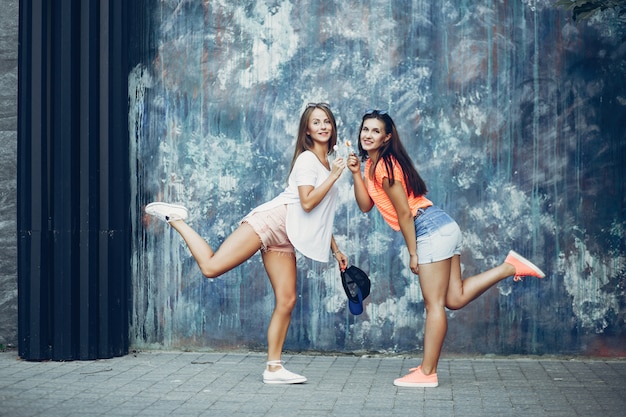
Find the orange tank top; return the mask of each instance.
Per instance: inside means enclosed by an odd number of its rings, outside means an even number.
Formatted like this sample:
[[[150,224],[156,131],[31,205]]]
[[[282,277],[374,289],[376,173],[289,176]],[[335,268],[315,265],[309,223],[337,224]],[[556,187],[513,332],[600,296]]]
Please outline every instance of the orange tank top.
[[[379,161],[376,167],[373,180],[369,176],[372,163],[371,159],[367,159],[364,167],[366,187],[369,195],[384,219],[390,226],[394,230],[399,231],[400,227],[398,217],[394,207],[391,201],[382,186],[384,178],[389,178],[386,167],[383,161]],[[432,206],[434,204],[423,195],[416,196],[409,195],[401,166],[393,158],[393,173],[394,181],[401,183],[406,195],[411,212],[415,215],[418,209]]]

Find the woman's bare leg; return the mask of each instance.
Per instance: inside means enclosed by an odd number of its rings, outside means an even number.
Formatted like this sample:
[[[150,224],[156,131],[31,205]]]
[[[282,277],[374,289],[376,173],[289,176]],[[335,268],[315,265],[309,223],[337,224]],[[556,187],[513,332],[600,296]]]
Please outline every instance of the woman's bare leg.
[[[426,308],[426,322],[424,336],[424,353],[421,367],[424,374],[429,375],[436,372],[441,351],[447,331],[447,318],[445,310],[445,303],[449,285],[452,260],[449,259],[437,262],[419,265],[419,280]]]
[[[181,235],[185,241],[198,265],[203,275],[208,278],[213,278],[217,277],[239,265],[248,259],[258,251],[261,247],[261,242],[259,237],[250,225],[246,223],[241,224],[222,244],[215,253],[205,239],[200,236],[194,229],[181,220],[175,220],[168,223]]]
[[[515,274],[515,267],[508,263],[503,263],[496,267],[489,270],[462,280],[460,261],[460,255],[454,255],[451,261],[451,266],[448,290],[446,300],[446,307],[453,310],[462,308],[482,294],[488,289],[500,281]],[[424,266],[420,265],[420,272]]]
[[[292,312],[297,300],[296,287],[296,277],[297,273],[295,253],[273,251],[263,252],[263,261],[275,295],[275,305],[274,309],[267,332],[268,346],[268,361],[280,360],[284,343],[289,326]],[[270,366],[269,369],[274,370],[279,367]]]

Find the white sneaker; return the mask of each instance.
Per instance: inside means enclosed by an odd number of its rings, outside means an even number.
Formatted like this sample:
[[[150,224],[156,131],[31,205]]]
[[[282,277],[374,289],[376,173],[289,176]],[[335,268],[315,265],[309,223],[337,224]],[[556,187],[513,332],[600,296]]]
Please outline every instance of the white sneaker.
[[[161,202],[154,202],[149,204],[145,208],[145,212],[150,215],[154,216],[168,223],[175,220],[186,220],[188,217],[188,209],[181,205],[170,204]]]
[[[282,361],[276,360],[278,361],[268,361],[266,365],[277,366],[282,367],[276,371],[270,371],[266,369],[263,374],[263,382],[267,384],[295,384],[307,382],[307,378],[301,375],[296,374],[285,369],[282,365]]]

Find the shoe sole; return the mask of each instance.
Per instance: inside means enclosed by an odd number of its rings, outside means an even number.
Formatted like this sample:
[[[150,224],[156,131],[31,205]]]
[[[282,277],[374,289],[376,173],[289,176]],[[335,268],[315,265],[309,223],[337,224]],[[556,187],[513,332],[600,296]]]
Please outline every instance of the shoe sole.
[[[159,202],[152,202],[154,203],[149,203],[145,208],[145,212],[150,215],[154,216],[159,217],[158,208],[157,211],[153,210],[154,208],[159,207],[164,207],[176,209],[180,209],[186,212],[188,212],[188,210],[185,206],[167,203]],[[185,218],[180,218],[185,221],[187,217],[183,217]]]
[[[539,268],[531,262],[516,252],[512,250],[511,249],[510,253],[514,258],[528,267],[534,271],[539,275],[538,278],[543,278],[545,277],[545,273]]]
[[[283,385],[288,384],[298,384],[306,382],[307,380],[305,377],[304,379],[286,380],[263,380],[264,383],[267,384]]]
[[[400,387],[422,388],[433,388],[438,386],[438,382],[430,383],[420,383],[402,382],[398,382],[394,381],[394,385]]]

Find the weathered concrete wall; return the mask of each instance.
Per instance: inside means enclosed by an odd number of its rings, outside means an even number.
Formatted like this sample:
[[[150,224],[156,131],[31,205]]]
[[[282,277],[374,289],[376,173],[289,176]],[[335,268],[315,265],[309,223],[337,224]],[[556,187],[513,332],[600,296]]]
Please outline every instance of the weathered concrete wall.
[[[204,280],[179,237],[140,213],[143,205],[152,200],[177,201],[190,207],[193,224],[212,245],[218,245],[249,209],[277,194],[284,185],[300,112],[308,101],[330,101],[338,118],[340,138],[355,140],[360,117],[367,108],[388,109],[397,122],[402,138],[430,189],[429,197],[456,217],[464,233],[463,271],[471,275],[500,263],[511,247],[529,256],[547,272],[546,280],[505,281],[463,310],[451,313],[446,350],[464,353],[556,353],[623,354],[626,328],[625,263],[626,214],[624,178],[626,101],[624,30],[607,16],[573,25],[568,14],[547,1],[341,1],[154,2],[146,11],[145,57],[129,76],[135,200],[133,344],[143,346],[204,348],[262,346],[274,299],[258,256],[215,281]],[[336,237],[353,262],[369,271],[374,285],[363,316],[353,317],[347,311],[336,267],[300,260],[299,298],[286,349],[408,351],[421,348],[423,333],[423,303],[417,279],[410,274],[401,236],[391,231],[376,212],[365,216],[356,208],[347,174],[340,184],[343,196],[336,221]]]
[[[0,345],[16,344],[17,340],[17,243],[16,239],[17,173],[16,169],[17,155],[17,112],[18,46],[18,0],[0,0],[0,165],[0,319]]]

